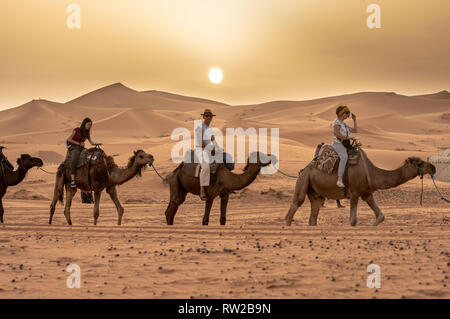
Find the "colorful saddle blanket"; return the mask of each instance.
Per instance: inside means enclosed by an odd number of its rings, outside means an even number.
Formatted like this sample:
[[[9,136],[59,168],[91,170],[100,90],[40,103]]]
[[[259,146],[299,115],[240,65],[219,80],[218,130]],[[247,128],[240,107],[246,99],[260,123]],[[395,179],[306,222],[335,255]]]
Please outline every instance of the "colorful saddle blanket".
[[[340,160],[339,156],[335,150],[334,150],[333,146],[328,144],[324,144],[320,149],[316,157],[313,161],[314,167],[318,169],[327,174],[331,175],[337,172]],[[347,152],[349,156],[348,158],[347,165],[357,165],[360,155],[359,150],[353,149]]]

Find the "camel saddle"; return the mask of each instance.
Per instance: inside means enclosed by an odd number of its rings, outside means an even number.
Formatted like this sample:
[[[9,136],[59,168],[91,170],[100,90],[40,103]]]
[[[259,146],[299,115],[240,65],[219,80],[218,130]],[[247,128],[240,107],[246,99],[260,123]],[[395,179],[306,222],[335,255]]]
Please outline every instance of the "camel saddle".
[[[183,173],[189,176],[198,178],[200,172],[201,166],[198,160],[194,160],[196,159],[194,150],[191,150],[186,153],[185,157],[185,161],[183,161],[181,169]],[[218,163],[214,162],[210,163],[210,174],[213,175],[217,172],[217,168],[221,165]],[[190,161],[189,159],[190,156]]]
[[[331,175],[337,172],[340,159],[338,153],[334,149],[332,145],[327,144],[323,144],[313,161],[314,167],[318,169],[327,174]],[[360,153],[358,147],[354,147],[347,151],[348,157],[347,165],[357,165],[360,157]]]
[[[98,159],[102,157],[101,155],[106,155],[102,149],[96,147],[92,147],[92,148],[82,150],[77,164],[77,168],[78,168],[85,165],[90,164],[92,165],[96,163]],[[70,168],[71,158],[70,153],[71,152],[67,151],[66,159],[64,162],[64,164],[69,166]]]

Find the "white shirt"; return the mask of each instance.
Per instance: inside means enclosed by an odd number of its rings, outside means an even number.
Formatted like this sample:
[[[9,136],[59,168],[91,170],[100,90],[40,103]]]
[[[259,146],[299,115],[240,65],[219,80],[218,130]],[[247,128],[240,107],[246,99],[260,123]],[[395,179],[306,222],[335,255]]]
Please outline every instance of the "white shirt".
[[[341,142],[340,141],[335,135],[334,130],[335,125],[340,125],[340,134],[344,136],[349,137],[350,133],[350,129],[346,123],[338,119],[336,119],[332,124],[333,137],[334,137],[333,141],[337,142]]]
[[[206,145],[210,143],[211,143],[211,139],[212,131],[211,127],[202,122],[202,124],[197,126],[195,130],[195,147],[199,147],[202,148],[202,144],[201,142],[203,139],[203,141]]]

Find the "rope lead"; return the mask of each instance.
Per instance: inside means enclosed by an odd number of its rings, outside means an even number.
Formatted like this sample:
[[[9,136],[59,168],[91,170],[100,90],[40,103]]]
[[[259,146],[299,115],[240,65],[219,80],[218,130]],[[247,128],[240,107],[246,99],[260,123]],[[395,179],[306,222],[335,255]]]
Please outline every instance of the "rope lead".
[[[433,175],[431,175],[431,178],[436,189],[436,190],[441,197],[441,199],[445,201],[446,203],[450,203],[450,200],[444,197],[440,190],[439,189],[435,182],[435,179]]]

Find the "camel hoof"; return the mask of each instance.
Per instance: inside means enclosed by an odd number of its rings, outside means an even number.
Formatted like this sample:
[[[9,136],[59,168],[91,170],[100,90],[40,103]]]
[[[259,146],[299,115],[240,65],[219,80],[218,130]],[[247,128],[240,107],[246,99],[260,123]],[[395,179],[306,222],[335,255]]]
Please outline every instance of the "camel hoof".
[[[352,226],[356,226],[357,222],[356,220],[352,220],[351,222],[350,220],[350,225]]]
[[[374,226],[376,226],[383,222],[385,219],[384,215],[381,215],[381,216],[377,218],[373,225]]]

